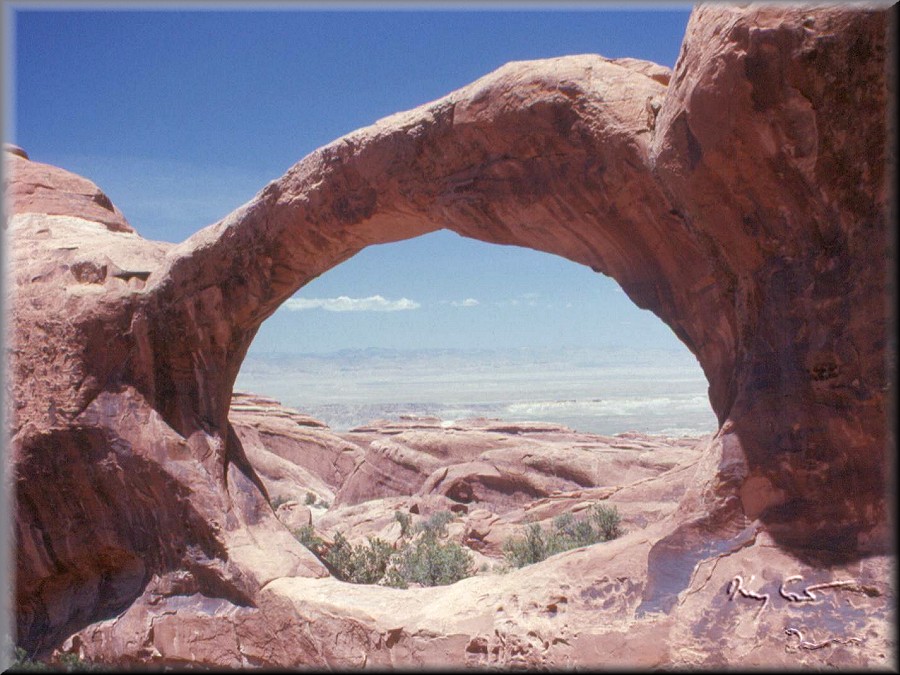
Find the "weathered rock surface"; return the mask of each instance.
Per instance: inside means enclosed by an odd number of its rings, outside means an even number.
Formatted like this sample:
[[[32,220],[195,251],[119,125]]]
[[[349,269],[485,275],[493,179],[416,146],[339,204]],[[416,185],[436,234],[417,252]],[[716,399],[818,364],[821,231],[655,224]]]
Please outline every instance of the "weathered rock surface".
[[[55,167],[31,161],[20,162],[13,159],[15,168],[10,170],[16,174],[16,179],[8,184],[6,190],[6,200],[12,213],[31,213],[66,216],[78,213],[87,220],[102,224],[111,231],[133,233],[133,229],[107,196],[92,182],[82,177]],[[4,144],[4,156],[29,160],[27,153],[16,145]]]
[[[536,422],[514,423],[488,419],[476,419],[445,423],[435,418],[407,416],[397,421],[379,420],[340,435],[365,451],[335,496],[335,504],[352,504],[387,496],[439,493],[447,495],[462,503],[473,501],[488,503],[495,509],[519,496],[519,501],[589,486],[619,485],[658,469],[661,463],[666,469],[679,460],[670,455],[671,448],[652,438],[623,435],[614,438],[580,433],[575,441],[571,430],[554,424]],[[656,450],[652,459],[626,451]]]
[[[404,467],[420,478],[386,495],[383,484],[370,482],[371,490],[352,501],[342,501],[340,490],[330,509],[316,524],[324,530],[340,530],[350,539],[364,540],[368,534],[390,540],[396,537],[394,510],[411,513],[414,525],[436,511],[447,510],[457,514],[466,530],[470,512],[492,514],[491,522],[514,523],[545,521],[567,511],[579,512],[587,501],[608,499],[617,505],[616,493],[629,494],[636,488],[641,496],[639,504],[626,498],[622,521],[629,530],[659,519],[675,510],[679,496],[687,488],[699,451],[710,439],[654,437],[631,433],[612,437],[575,432],[562,426],[536,423],[503,423],[496,420],[477,419],[443,423],[433,418],[415,418],[397,422],[377,421],[341,436],[371,449],[360,462],[361,469],[369,464],[372,448],[382,448],[387,438],[407,449],[400,467],[386,461],[384,472],[389,475]],[[654,481],[666,475],[661,495]],[[647,514],[634,513],[632,508],[647,509]],[[483,431],[503,427],[506,433]],[[348,483],[358,474],[352,473]]]
[[[143,240],[92,182],[7,151],[11,439],[15,495],[17,641],[32,652],[45,653],[63,642],[89,658],[121,663],[318,666],[539,665],[896,667],[887,484],[893,436],[885,417],[894,344],[888,340],[888,139],[886,57],[889,10],[865,6],[704,6],[693,12],[675,72],[637,60],[581,56],[513,63],[431,104],[378,121],[313,153],[232,214],[176,246]],[[656,313],[696,355],[710,383],[710,402],[722,426],[689,468],[619,464],[616,485],[583,488],[579,480],[596,477],[595,458],[571,450],[532,461],[499,445],[480,450],[426,429],[377,434],[361,447],[293,413],[234,408],[247,422],[228,421],[233,382],[259,325],[302,285],[369,245],[411,237],[441,228],[497,244],[515,244],[555,253],[614,277],[635,303]],[[519,510],[551,509],[579,490],[630,505],[633,531],[614,542],[569,552],[508,575],[477,576],[449,587],[401,590],[341,584],[291,535],[269,506],[269,490],[293,498],[316,490],[364,513],[363,499],[398,500],[397,491],[418,484],[416,500],[464,502],[434,472],[449,470],[504,513],[467,508],[468,539],[489,538],[495,524]],[[531,492],[502,504],[514,470],[527,477]],[[505,430],[487,427],[469,431],[490,437]],[[747,595],[729,587],[737,574]]]
[[[283,406],[270,399],[256,395],[238,393],[233,396],[229,418],[250,462],[265,485],[269,499],[304,499],[310,491],[318,501],[333,501],[335,491],[340,488],[359,461],[364,452],[361,448],[333,433],[321,422]]]
[[[510,439],[509,435],[480,429],[481,425],[442,425],[440,420],[433,418],[407,418],[394,423],[383,421],[356,429],[344,437],[367,449],[361,460],[349,475],[336,496],[336,504],[352,504],[378,497],[393,495],[409,495],[419,491],[434,472],[450,465],[476,459],[487,450],[504,446]],[[525,448],[530,444],[524,440]]]

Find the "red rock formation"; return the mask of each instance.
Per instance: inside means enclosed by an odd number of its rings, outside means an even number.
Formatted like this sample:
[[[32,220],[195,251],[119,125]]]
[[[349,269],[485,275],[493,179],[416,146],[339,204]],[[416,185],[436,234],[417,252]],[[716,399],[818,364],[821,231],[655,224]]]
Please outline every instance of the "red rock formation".
[[[342,485],[336,496],[336,504],[353,504],[379,497],[415,494],[432,472],[440,468],[478,457],[485,450],[503,445],[507,438],[497,433],[457,433],[469,428],[456,425],[445,427],[436,418],[410,418],[393,423],[377,421],[346,434],[345,438],[366,449],[358,464]]]
[[[11,213],[32,213],[67,216],[78,214],[91,221],[103,224],[111,231],[134,233],[133,229],[106,195],[92,181],[55,167],[35,162],[15,162],[15,180],[9,182],[6,189],[6,197]],[[13,145],[4,144],[5,154],[28,160],[28,155],[23,149]]]
[[[271,399],[254,395],[236,393],[232,398],[229,419],[251,463],[266,484],[270,500],[279,497],[305,499],[306,492],[312,492],[318,500],[332,501],[334,494],[346,481],[363,456],[361,448],[333,433],[321,422],[283,406]]]
[[[626,663],[633,665],[696,664],[691,654],[716,654],[726,663],[784,664],[781,618],[747,624],[720,590],[747,563],[771,589],[776,573],[804,560],[806,577],[825,580],[825,568],[807,565],[819,557],[876,589],[850,608],[836,600],[811,609],[805,621],[826,632],[836,619],[859,629],[869,620],[876,651],[835,652],[835,664],[883,662],[884,559],[864,557],[887,551],[886,470],[887,330],[887,80],[885,74],[888,10],[863,7],[709,6],[694,11],[674,74],[647,62],[581,56],[511,64],[433,103],[379,121],[314,152],[232,214],[176,246],[142,240],[90,182],[7,151],[10,203],[12,460],[16,484],[18,641],[32,650],[51,647],[78,629],[126,610],[121,620],[78,635],[87,650],[159,663],[352,665],[369,652],[375,665]],[[614,277],[635,303],[656,313],[696,355],[710,383],[710,401],[722,425],[676,515],[638,537],[566,558],[560,566],[520,573],[501,583],[472,580],[446,590],[410,594],[402,611],[392,590],[337,589],[322,567],[278,522],[228,416],[233,381],[259,325],[302,285],[371,244],[398,240],[441,228],[497,244],[516,244],[554,253]],[[585,596],[539,597],[549,580],[561,587],[578,577]],[[558,616],[571,607],[571,623],[534,631],[528,624]],[[597,610],[626,621],[586,630]],[[653,644],[639,662],[610,654],[634,654],[637,645]],[[217,635],[228,635],[230,651],[217,653]],[[496,601],[505,609],[486,614],[479,607]],[[728,563],[699,568],[728,551]],[[753,634],[754,644],[736,642],[732,634]],[[721,655],[717,635],[734,648]],[[272,620],[285,629],[272,639]]]
[[[718,295],[727,308],[720,316],[720,329],[730,337],[710,348],[728,350],[713,357],[702,349],[696,352],[710,378],[711,403],[725,425],[722,442],[727,452],[744,456],[748,467],[735,476],[748,517],[761,517],[782,544],[847,552],[884,550],[887,431],[885,406],[888,378],[884,353],[888,324],[885,284],[889,272],[887,230],[887,150],[886,15],[883,11],[814,10],[790,6],[748,9],[710,5],[693,12],[676,70],[660,112],[649,160],[684,224],[706,248]]]

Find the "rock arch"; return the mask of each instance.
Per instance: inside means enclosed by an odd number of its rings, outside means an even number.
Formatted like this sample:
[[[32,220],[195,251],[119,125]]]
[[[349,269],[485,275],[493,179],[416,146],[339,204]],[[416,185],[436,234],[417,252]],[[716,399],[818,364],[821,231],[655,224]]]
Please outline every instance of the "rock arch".
[[[816,24],[854,36],[845,52],[816,43],[797,12],[772,12],[751,28],[734,22],[737,10],[705,8],[695,14],[672,84],[668,70],[645,62],[584,56],[511,64],[431,104],[389,117],[316,151],[226,219],[190,238],[146,290],[160,312],[180,311],[199,344],[155,338],[157,353],[175,350],[164,362],[177,363],[199,353],[212,372],[199,379],[217,385],[218,398],[193,407],[164,389],[156,404],[176,428],[198,418],[224,428],[227,395],[256,327],[303,284],[368,245],[406,238],[441,228],[488,242],[518,245],[557,254],[614,277],[636,304],[657,314],[696,355],[710,383],[710,404],[746,456],[757,494],[746,494],[753,518],[780,500],[790,512],[827,508],[833,521],[864,519],[870,505],[841,503],[836,513],[829,485],[838,479],[849,495],[881,490],[884,440],[882,337],[887,329],[882,297],[885,242],[883,60],[853,58],[863,37],[872,57],[881,54],[879,13],[825,12]],[[820,82],[809,70],[835,66],[843,55],[851,65],[845,81]],[[873,124],[837,127],[849,101]],[[663,100],[652,130],[644,105],[649,97]],[[845,172],[851,155],[859,161],[852,180]]]
[[[215,296],[214,305],[194,310],[197,335],[229,335],[218,365],[229,384],[258,325],[302,285],[369,245],[390,242],[445,228],[485,242],[518,245],[556,254],[615,277],[635,302],[659,314],[710,370],[714,405],[723,420],[731,403],[727,381],[717,370],[730,371],[732,365],[711,354],[733,352],[733,311],[715,291],[715,269],[698,238],[648,168],[651,136],[643,109],[644,98],[663,94],[669,73],[646,62],[611,62],[596,55],[511,64],[465,88],[417,110],[392,116],[316,151],[219,224],[203,231],[181,245],[190,254],[174,259],[147,291],[160,306],[173,307],[170,288],[182,296]],[[722,317],[716,326],[689,320],[688,296],[704,315]],[[197,270],[215,267],[214,277],[196,276]],[[600,105],[605,98],[617,101],[615,106]],[[217,346],[204,345],[203,352],[214,353]]]
[[[13,450],[19,484],[17,585],[20,637],[35,644],[116,609],[99,606],[98,580],[147,580],[150,569],[134,563],[154,540],[161,544],[149,565],[155,570],[195,569],[203,592],[247,604],[272,577],[323,575],[323,569],[285,533],[266,529],[265,503],[227,418],[232,385],[257,329],[297,288],[366,247],[447,228],[472,238],[555,253],[614,277],[635,303],[656,313],[696,355],[710,383],[710,402],[722,426],[696,489],[681,502],[694,530],[712,535],[735,514],[761,521],[777,542],[801,556],[859,556],[886,550],[887,346],[887,140],[884,11],[829,7],[808,15],[801,7],[695,9],[674,73],[648,62],[585,55],[511,64],[435,102],[381,120],[315,151],[233,213],[175,247],[141,240],[95,187],[60,174],[50,190],[45,169],[13,154],[13,365]],[[130,523],[143,539],[109,521],[100,533],[84,527],[71,535],[77,515],[40,505],[39,492],[51,475],[74,494],[101,494],[108,513],[145,509],[152,514]],[[124,499],[97,482],[119,466],[114,454],[134,456],[138,480]],[[60,620],[46,609],[54,586],[82,589],[81,604]],[[257,547],[278,546],[292,555],[267,567],[247,562]],[[68,479],[52,451],[89,461],[89,475]],[[166,495],[177,494],[179,534],[168,541],[162,531],[173,512]],[[95,244],[90,253],[59,244],[66,236]],[[48,307],[64,313],[65,321],[38,320]],[[162,476],[139,467],[143,461],[163,467]],[[63,373],[39,378],[55,362]]]

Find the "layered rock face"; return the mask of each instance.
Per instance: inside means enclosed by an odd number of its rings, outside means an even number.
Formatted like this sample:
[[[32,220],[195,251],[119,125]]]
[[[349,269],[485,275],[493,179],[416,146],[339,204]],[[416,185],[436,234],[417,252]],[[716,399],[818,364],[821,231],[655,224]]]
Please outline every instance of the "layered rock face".
[[[842,626],[869,631],[867,648],[837,641],[827,649],[831,665],[884,663],[889,590],[884,586],[890,542],[885,494],[892,437],[887,426],[888,344],[888,89],[885,71],[888,9],[706,6],[694,10],[675,72],[643,61],[583,56],[511,64],[426,106],[381,120],[311,154],[229,216],[176,246],[143,240],[92,182],[8,151],[11,456],[16,484],[16,604],[19,644],[38,652],[67,643],[92,655],[163,664],[189,660],[212,665],[624,664],[811,663],[824,651],[799,647],[786,658],[781,632],[798,621],[820,641]],[[261,402],[238,402],[256,423],[230,423],[232,384],[259,325],[302,285],[371,244],[400,240],[442,228],[492,243],[521,245],[563,256],[615,278],[635,303],[656,313],[696,355],[710,383],[710,400],[722,426],[701,454],[676,508],[639,533],[495,580],[475,578],[445,589],[346,589],[292,536],[269,507],[270,494],[297,485],[348,507],[373,499],[397,499],[408,487],[454,503],[483,502],[507,511],[570,489],[571,477],[589,470],[569,458],[570,478],[514,477],[522,455],[484,459],[484,450],[428,437],[376,435],[360,445]],[[852,576],[855,596],[807,604],[776,593],[793,571],[821,584]],[[600,602],[603,617],[577,636],[584,614],[554,643],[554,619],[578,603],[550,598],[548,584],[582,592],[580,610]],[[734,613],[750,596],[721,592],[734,574],[755,575],[754,593],[769,585],[773,611],[753,616]],[[467,429],[488,444],[496,431]],[[515,619],[489,608],[519,606]],[[115,623],[124,610],[141,620]]]

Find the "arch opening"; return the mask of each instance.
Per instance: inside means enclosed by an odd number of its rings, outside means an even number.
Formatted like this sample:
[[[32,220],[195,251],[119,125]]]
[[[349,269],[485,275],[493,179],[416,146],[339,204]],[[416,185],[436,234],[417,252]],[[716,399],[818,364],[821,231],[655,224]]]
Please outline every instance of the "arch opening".
[[[498,246],[440,231],[395,243],[371,246],[304,286],[261,326],[242,365],[234,389],[272,397],[320,420],[339,433],[378,419],[433,415],[447,422],[484,416],[508,421],[558,423],[577,431],[610,435],[622,432],[698,436],[714,432],[718,426],[709,405],[706,379],[694,356],[656,316],[635,306],[613,279],[556,256],[515,246]]]
[[[471,400],[472,388],[459,392],[462,398],[434,408],[421,400],[400,399],[401,405],[363,408],[358,417],[341,425],[324,418],[330,429],[315,426],[327,405],[309,406],[287,394],[274,397],[302,414],[254,396],[235,395],[230,419],[242,448],[266,485],[266,495],[282,523],[298,531],[308,526],[331,545],[339,532],[357,546],[374,537],[401,548],[397,512],[419,526],[441,512],[450,512],[456,540],[463,542],[479,573],[493,573],[504,566],[503,545],[521,534],[520,518],[527,512],[547,529],[556,517],[580,513],[585,503],[619,508],[625,529],[639,530],[675,511],[688,483],[689,471],[708,440],[693,432],[677,439],[653,440],[652,428],[636,429],[619,415],[607,420],[607,428],[588,428],[578,423],[560,426],[559,412],[568,408],[588,408],[581,421],[623,402],[606,400],[596,381],[567,382],[561,363],[574,370],[572,356],[588,377],[615,371],[624,381],[645,378],[655,370],[659,393],[661,366],[679,376],[692,375],[694,386],[680,401],[691,405],[699,394],[705,407],[708,436],[718,427],[709,407],[705,379],[694,357],[654,314],[637,308],[613,280],[548,252],[480,242],[448,232],[432,232],[403,241],[369,246],[310,282],[284,304],[296,303],[296,309],[273,313],[266,321],[284,327],[300,313],[305,324],[321,319],[323,332],[339,330],[324,317],[356,318],[367,308],[386,320],[414,316],[416,312],[456,310],[455,321],[477,308],[498,312],[486,304],[498,296],[471,292],[454,277],[424,298],[405,279],[395,280],[383,272],[390,258],[371,254],[421,244],[446,249],[454,240],[465,244],[453,252],[468,255],[489,250],[508,252],[510,266],[537,259],[554,261],[574,278],[603,286],[607,296],[619,299],[611,313],[621,314],[623,302],[647,326],[660,326],[683,363],[689,361],[693,367],[677,369],[669,349],[667,363],[624,362],[629,350],[615,347],[603,362],[584,363],[604,350],[571,347],[571,354],[544,348],[558,360],[545,363],[543,375],[554,374],[559,393],[529,401],[526,381],[541,376],[540,365],[529,361],[535,350],[507,364],[519,379],[509,381],[507,392],[480,408]],[[343,342],[344,352],[257,361],[257,378],[238,376],[236,389],[264,395],[274,393],[266,378],[279,377],[296,387],[292,367],[309,368],[304,384],[315,387],[334,375],[327,368],[349,367],[349,383],[371,385],[383,403],[386,368],[396,367],[388,351],[365,352],[348,347],[373,344],[362,322],[351,326],[364,334],[359,343]],[[438,362],[439,369],[453,379],[432,379],[432,392],[474,373],[451,359]],[[664,498],[611,500],[612,493],[630,494],[649,481]],[[412,270],[422,286],[441,274],[440,255],[426,259],[427,272]],[[328,275],[354,267],[354,262],[361,264],[364,279],[330,281]],[[436,351],[446,358],[448,349],[417,354],[413,368],[433,367],[427,360]],[[486,516],[495,519],[492,531],[479,534],[477,520]],[[500,270],[492,290],[516,287]],[[395,385],[401,396],[417,383],[408,378]],[[542,419],[532,411],[548,404],[552,411]],[[288,434],[279,426],[284,418],[296,423]],[[273,343],[263,326],[254,339]],[[491,370],[474,383],[475,387],[493,378]],[[477,264],[463,267],[478,279]],[[463,412],[446,415],[456,402]],[[255,363],[252,348],[243,365]],[[488,322],[484,328],[488,334],[496,324]],[[377,269],[377,283],[367,274]],[[330,392],[340,395],[340,382]],[[398,358],[410,358],[403,349]]]
[[[169,287],[189,296],[193,288],[231,321],[215,345],[175,346],[182,351],[206,351],[205,375],[217,397],[199,404],[198,417],[221,425],[229,391],[259,325],[301,287],[368,246],[398,241],[443,229],[483,242],[512,245],[554,254],[614,278],[637,306],[654,312],[696,356],[710,383],[710,402],[720,422],[726,419],[734,394],[735,302],[722,288],[724,273],[678,204],[647,168],[650,142],[643,99],[665,92],[666,70],[641,62],[618,63],[594,55],[513,63],[427,106],[382,120],[316,151],[223,221],[194,235],[181,245],[191,255],[173,258],[161,278],[175,282],[157,287],[158,303],[170,303]],[[198,268],[241,270],[210,290],[207,279],[191,277]],[[628,93],[618,107],[599,107],[591,103],[599,86],[607,97],[624,87]],[[158,401],[174,421],[183,409],[198,406],[168,395]],[[210,308],[195,308],[201,322]],[[168,360],[189,360],[172,354]]]

